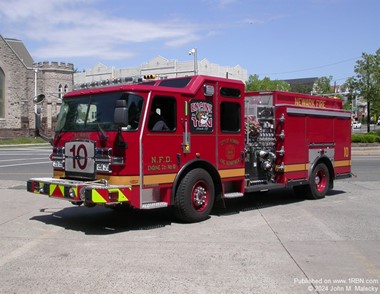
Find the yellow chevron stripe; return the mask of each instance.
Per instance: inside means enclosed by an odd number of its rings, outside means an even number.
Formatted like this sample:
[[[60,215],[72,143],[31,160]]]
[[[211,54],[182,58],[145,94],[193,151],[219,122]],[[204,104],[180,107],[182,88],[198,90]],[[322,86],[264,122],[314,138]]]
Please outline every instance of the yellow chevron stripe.
[[[49,195],[53,195],[53,193],[55,189],[57,186],[56,184],[50,184],[49,187]]]
[[[106,203],[106,201],[96,190],[92,190],[92,201],[95,203]]]
[[[117,192],[118,194],[118,201],[121,202],[127,202],[128,200],[128,199],[120,189],[114,188],[112,188],[107,190],[111,193]]]
[[[60,190],[62,194],[63,196],[64,194],[64,186],[60,185],[58,185],[58,187]]]

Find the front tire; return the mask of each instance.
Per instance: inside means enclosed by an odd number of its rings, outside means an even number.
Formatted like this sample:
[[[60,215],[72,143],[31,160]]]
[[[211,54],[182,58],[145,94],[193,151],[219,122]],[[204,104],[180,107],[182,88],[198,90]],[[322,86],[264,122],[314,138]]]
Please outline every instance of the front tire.
[[[177,190],[175,200],[174,198],[175,214],[179,220],[190,223],[193,222],[199,222],[208,218],[213,206],[215,199],[215,190],[213,181],[209,173],[203,169],[197,168],[187,173],[181,181]]]

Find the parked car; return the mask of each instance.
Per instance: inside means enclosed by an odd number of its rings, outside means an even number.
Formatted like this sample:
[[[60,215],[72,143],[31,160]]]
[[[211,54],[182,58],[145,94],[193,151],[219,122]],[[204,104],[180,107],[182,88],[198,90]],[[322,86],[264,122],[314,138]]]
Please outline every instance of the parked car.
[[[352,123],[352,127],[355,129],[357,129],[361,128],[362,125],[361,122],[357,121],[355,121]]]
[[[377,123],[377,125],[380,125],[380,118],[379,116]]]

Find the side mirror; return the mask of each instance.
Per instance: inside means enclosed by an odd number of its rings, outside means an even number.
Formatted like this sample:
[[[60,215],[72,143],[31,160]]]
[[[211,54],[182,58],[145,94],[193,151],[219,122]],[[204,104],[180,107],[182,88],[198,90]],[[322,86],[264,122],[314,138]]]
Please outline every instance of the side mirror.
[[[53,144],[53,139],[46,136],[40,132],[41,128],[41,106],[38,104],[42,103],[45,98],[45,95],[43,94],[39,94],[33,98],[33,102],[35,105],[34,109],[35,113],[35,125],[36,129],[35,132],[36,136],[40,137],[46,141],[48,141],[52,146]]]
[[[33,98],[33,102],[34,104],[38,104],[40,103],[45,99],[45,95],[44,94],[40,94],[38,95]]]
[[[128,112],[127,101],[125,100],[117,100],[116,103],[114,113],[114,123],[121,126],[127,126],[128,124]]]

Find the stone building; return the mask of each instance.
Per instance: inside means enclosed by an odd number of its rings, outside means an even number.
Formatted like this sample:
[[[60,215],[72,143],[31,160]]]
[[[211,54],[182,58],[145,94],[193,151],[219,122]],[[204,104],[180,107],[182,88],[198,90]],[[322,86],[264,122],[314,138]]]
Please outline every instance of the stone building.
[[[44,94],[46,98],[41,107],[43,133],[49,135],[54,128],[58,111],[60,106],[60,99],[64,93],[73,89],[73,76],[74,68],[73,64],[60,63],[56,62],[35,62],[25,47],[22,41],[14,39],[4,38],[0,34],[0,138],[7,138],[21,136],[34,136],[36,124],[35,115],[35,106],[32,99],[39,94]]]
[[[92,68],[82,72],[74,73],[74,66],[70,63],[46,62],[35,62],[21,40],[5,38],[0,35],[0,139],[21,136],[36,136],[36,118],[35,113],[37,108],[32,101],[38,94],[45,94],[45,101],[40,105],[42,122],[42,133],[49,136],[54,129],[63,94],[84,85],[86,87],[92,84],[98,84],[102,81],[120,80],[127,77],[142,77],[146,75],[154,75],[160,78],[168,78],[192,75],[196,72],[199,74],[230,78],[245,81],[247,80],[247,70],[238,65],[234,66],[221,66],[204,59],[199,61],[195,58],[190,61],[181,62],[176,60],[170,60],[160,56],[154,58],[138,67],[117,69],[99,63]]]
[[[169,78],[193,75],[196,69],[198,74],[220,77],[227,77],[233,79],[241,80],[246,83],[247,79],[247,70],[238,65],[234,66],[222,66],[218,64],[212,63],[206,59],[194,62],[195,61],[186,61],[182,62],[177,60],[170,60],[161,56],[157,56],[149,61],[137,67],[129,68],[117,69],[113,67],[109,67],[100,63],[89,69],[83,72],[74,73],[74,80],[75,88],[79,88],[87,85],[89,86],[97,82],[132,77],[140,78],[146,75],[154,75],[158,78]]]

